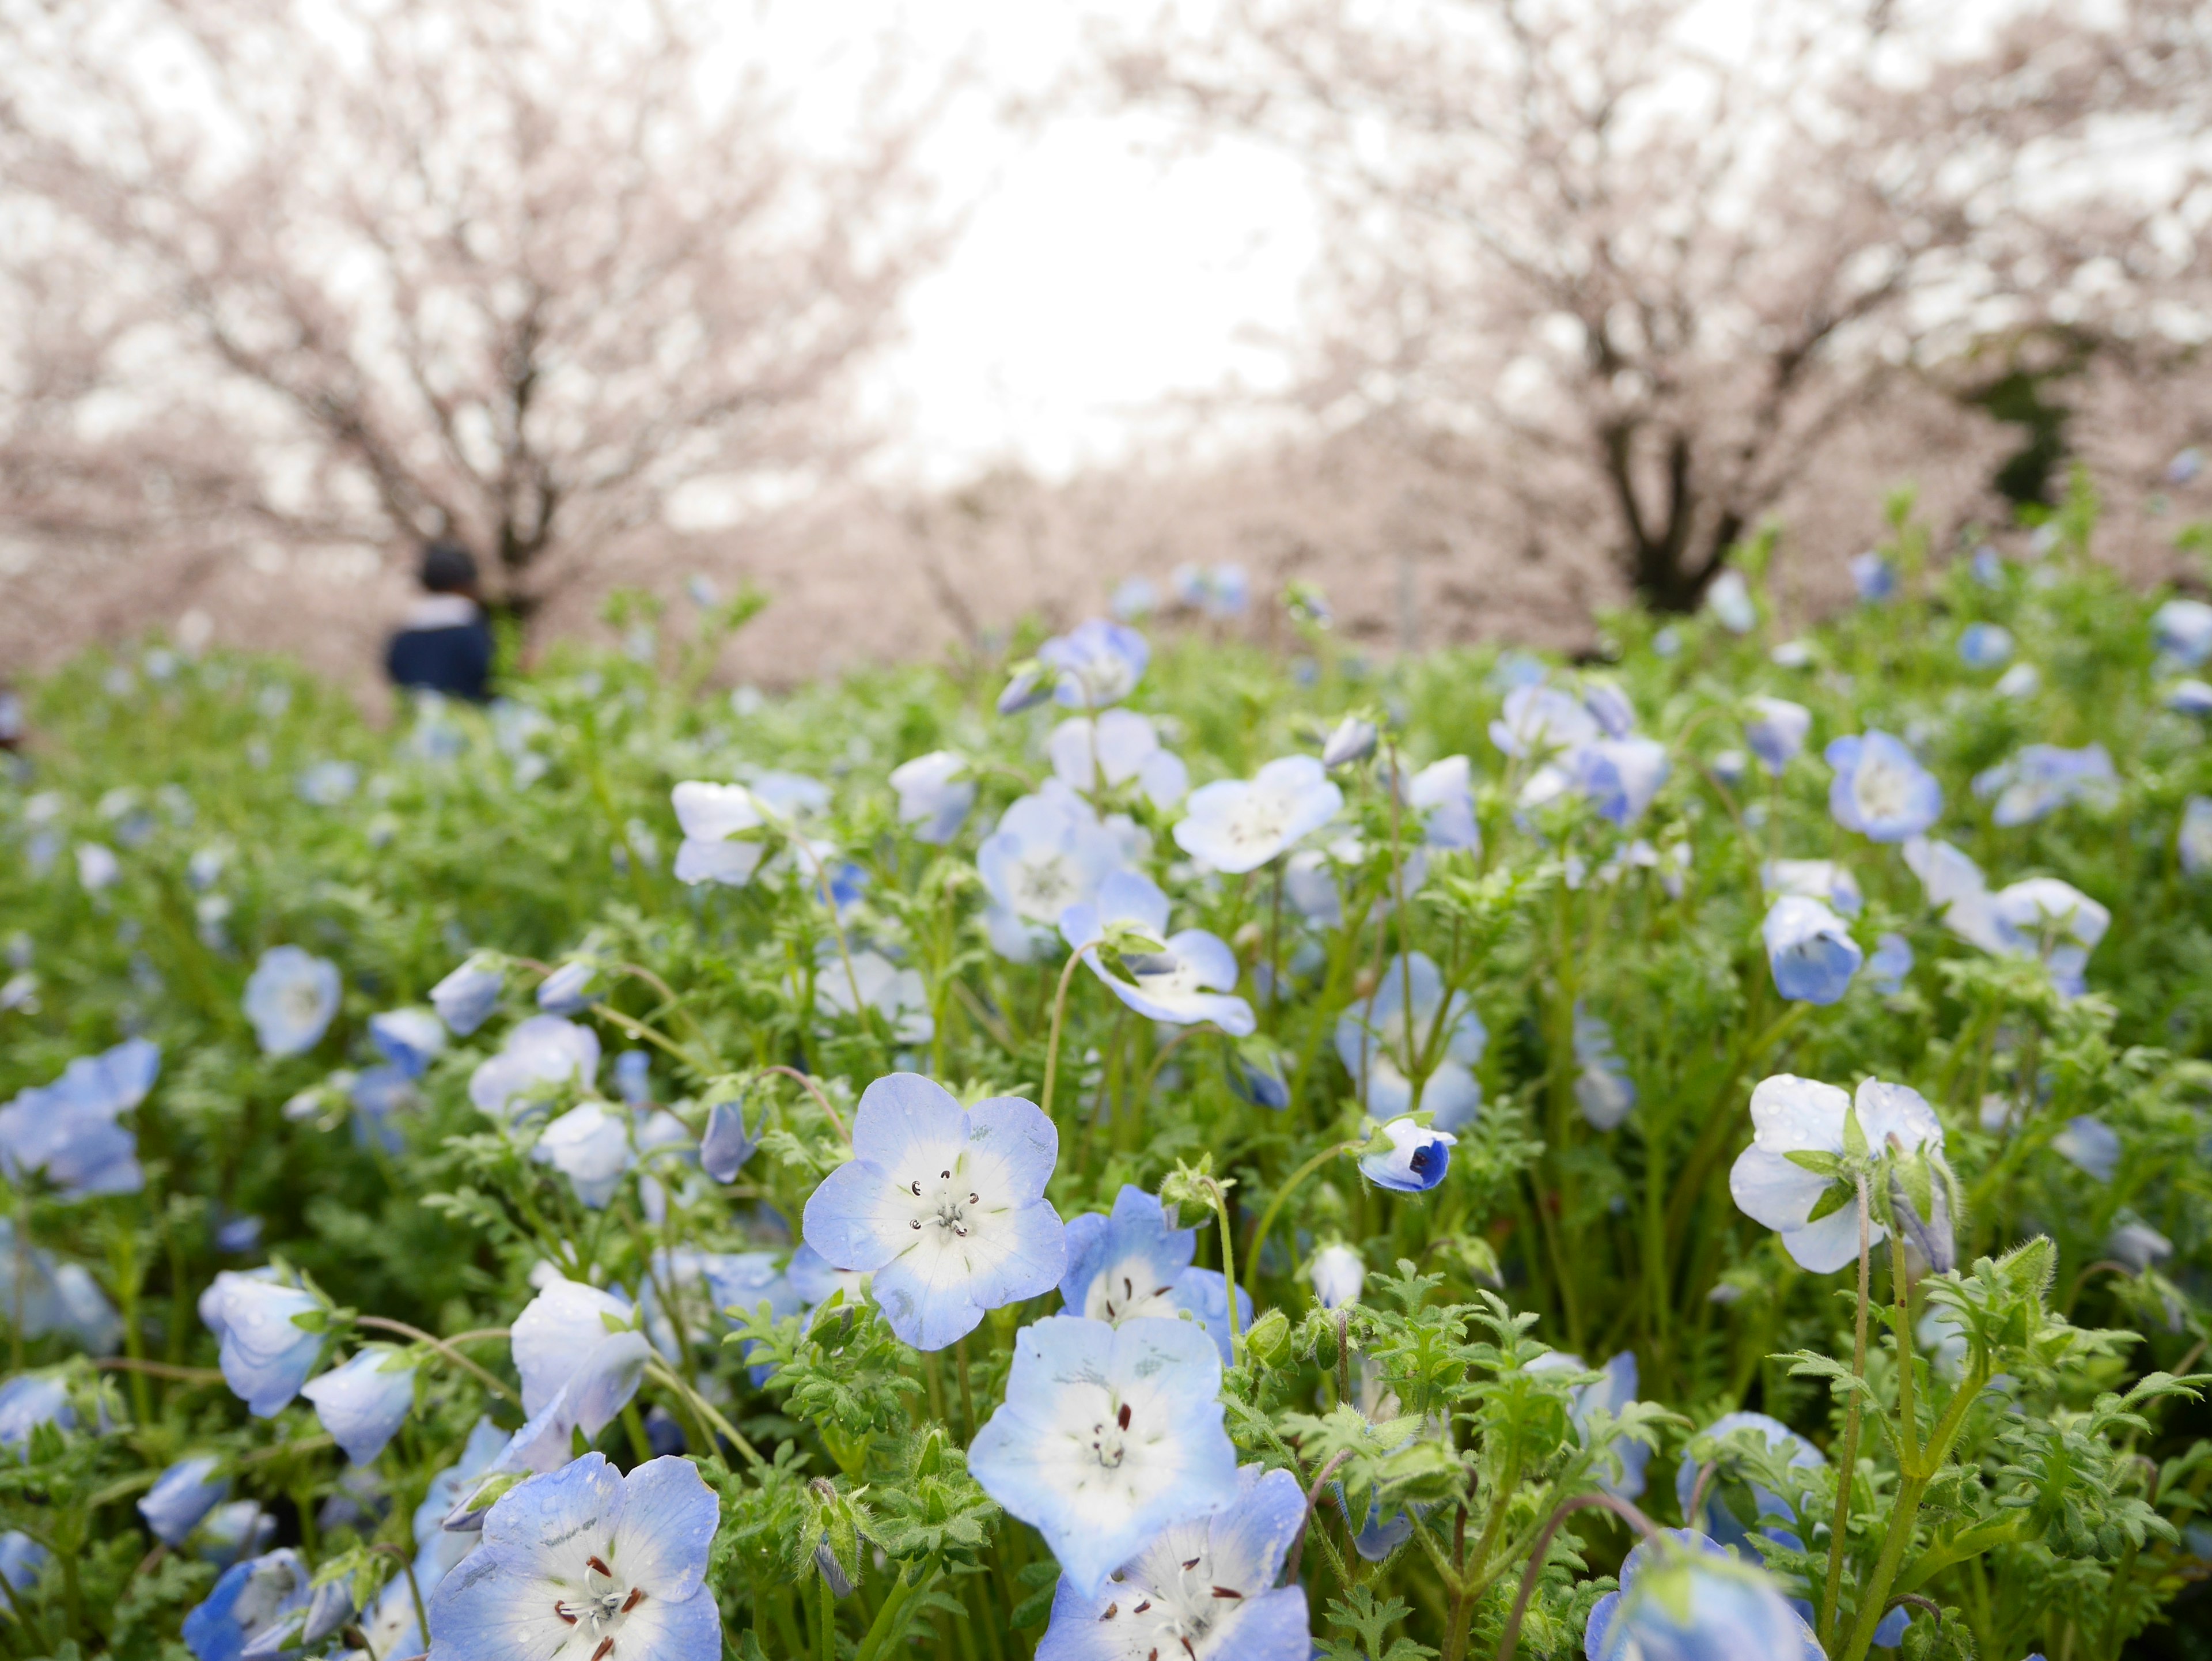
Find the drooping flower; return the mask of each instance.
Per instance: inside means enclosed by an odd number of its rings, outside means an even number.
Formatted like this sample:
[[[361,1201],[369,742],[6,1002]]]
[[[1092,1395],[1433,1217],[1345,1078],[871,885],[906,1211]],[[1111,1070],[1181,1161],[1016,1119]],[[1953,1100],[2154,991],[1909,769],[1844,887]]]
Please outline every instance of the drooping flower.
[[[978,788],[964,757],[946,751],[935,751],[906,762],[889,774],[889,782],[898,796],[898,818],[911,827],[917,840],[939,847],[949,843],[957,836],[975,801]]]
[[[1322,1248],[1308,1263],[1306,1271],[1314,1286],[1316,1296],[1323,1307],[1331,1309],[1358,1301],[1364,1288],[1365,1272],[1364,1262],[1356,1250],[1340,1242]]]
[[[2105,1248],[2106,1256],[2125,1264],[2139,1275],[2173,1254],[2172,1242],[2156,1230],[2139,1221],[2129,1221],[2118,1225],[2107,1238]]]
[[[1316,758],[1295,755],[1268,763],[1250,780],[1219,780],[1193,791],[1186,802],[1186,816],[1173,827],[1174,839],[1185,851],[1218,871],[1233,875],[1255,870],[1283,853],[1334,818],[1342,806],[1342,794]]]
[[[1603,739],[1578,747],[1571,756],[1572,779],[1601,817],[1619,826],[1626,826],[1642,816],[1670,773],[1670,764],[1664,745],[1649,738]]]
[[[1747,582],[1741,572],[1730,568],[1721,572],[1711,582],[1705,595],[1705,606],[1729,632],[1741,636],[1751,632],[1758,624],[1758,612]]]
[[[692,1463],[666,1456],[640,1463],[625,1476],[595,1451],[556,1472],[531,1477],[500,1498],[484,1519],[481,1544],[446,1574],[428,1599],[431,1649],[444,1661],[509,1661],[519,1654],[582,1661],[593,1655],[655,1661],[717,1661],[723,1646],[719,1608],[704,1577],[719,1517],[718,1503]]]
[[[1493,744],[1504,754],[1520,759],[1538,760],[1555,752],[1576,749],[1599,738],[1602,729],[1582,703],[1559,689],[1533,684],[1518,685],[1506,694],[1500,719],[1491,721],[1488,731]]]
[[[2212,655],[2212,605],[2187,599],[2172,599],[2160,606],[2151,619],[2156,642],[2161,653],[2187,667],[2195,667]]]
[[[1144,1661],[1150,1656],[1182,1656],[1192,1661],[1306,1661],[1312,1647],[1304,1591],[1299,1585],[1276,1585],[1284,1558],[1304,1520],[1304,1497],[1291,1472],[1245,1466],[1237,1471],[1236,1499],[1218,1513],[1170,1524],[1134,1557],[1115,1571],[1095,1595],[1085,1595],[1071,1578],[1063,1577],[1055,1593],[1050,1625],[1037,1650],[1038,1661]]]
[[[1587,1447],[1597,1428],[1591,1415],[1601,1412],[1615,1419],[1634,1401],[1638,1382],[1638,1368],[1632,1351],[1616,1354],[1600,1369],[1601,1379],[1573,1388],[1569,1415],[1581,1443]],[[1644,1493],[1651,1447],[1632,1436],[1610,1435],[1606,1445],[1618,1469],[1601,1468],[1597,1474],[1600,1488],[1618,1498],[1634,1501]],[[1530,1372],[1571,1371],[1577,1373],[1590,1371],[1578,1354],[1550,1351],[1528,1365]]]
[[[1121,850],[1112,834],[1072,791],[1054,780],[1046,790],[1018,799],[1006,808],[995,830],[978,849],[977,868],[993,903],[986,921],[993,944],[1001,955],[1025,962],[1067,908],[1093,897],[1107,875],[1124,864]]]
[[[1878,603],[1888,599],[1895,593],[1898,575],[1893,563],[1879,551],[1869,551],[1852,557],[1848,563],[1854,586],[1860,600],[1869,603]]]
[[[1389,1150],[1364,1153],[1358,1161],[1363,1175],[1380,1187],[1407,1193],[1425,1192],[1439,1185],[1449,1168],[1449,1149],[1458,1139],[1449,1132],[1423,1127],[1411,1116],[1395,1119],[1382,1126],[1379,1134],[1391,1143]]]
[[[264,1052],[274,1057],[302,1054],[319,1042],[338,1007],[342,983],[337,965],[293,945],[283,945],[264,951],[246,984],[243,1007]]]
[[[1125,870],[1111,873],[1100,885],[1096,899],[1071,905],[1060,915],[1060,933],[1095,975],[1129,1008],[1152,1019],[1182,1025],[1210,1021],[1234,1037],[1250,1035],[1257,1025],[1248,1001],[1232,993],[1241,972],[1235,954],[1224,942],[1202,929],[1167,933],[1170,903],[1163,891],[1142,873]],[[1119,951],[1120,963],[1131,977],[1126,981],[1109,972],[1102,960],[1102,948],[1114,934],[1142,940]]]
[[[1702,1534],[1686,1529],[1661,1530],[1665,1543],[1639,1541],[1621,1566],[1619,1589],[1599,1598],[1588,1616],[1583,1644],[1587,1661],[1826,1661],[1814,1634],[1766,1573]]]
[[[25,1089],[0,1110],[0,1169],[11,1183],[21,1184],[27,1173],[40,1173],[67,1200],[139,1191],[144,1186],[134,1135],[117,1121],[144,1099],[159,1073],[160,1051],[145,1039],[131,1039],[97,1056],[73,1059],[52,1084]]]
[[[1942,786],[1899,739],[1871,727],[1863,734],[1837,738],[1829,744],[1824,756],[1834,772],[1830,792],[1830,812],[1840,825],[1881,843],[1898,843],[1926,831],[1942,811]]]
[[[2039,820],[2064,806],[2079,800],[2099,807],[2109,806],[2118,796],[2118,782],[2110,755],[2100,743],[2071,750],[2045,744],[2029,744],[2008,760],[1976,776],[1972,787],[1976,797],[1992,800],[1992,823],[2008,828]]]
[[[1822,1007],[1841,1000],[1864,957],[1843,920],[1817,900],[1786,894],[1774,901],[1761,927],[1776,988],[1784,998]]]
[[[2176,681],[2167,689],[2161,700],[2165,708],[2175,713],[2194,717],[2212,716],[2212,685],[2200,679],[2189,678]]]
[[[205,1601],[186,1614],[182,1628],[183,1640],[198,1661],[239,1661],[254,1641],[304,1613],[312,1598],[309,1573],[295,1550],[284,1548],[229,1567],[216,1582]]]
[[[731,1183],[757,1147],[757,1139],[745,1123],[743,1102],[725,1100],[714,1104],[700,1146],[701,1163],[707,1174],[717,1183]]]
[[[1425,953],[1392,958],[1367,999],[1347,1008],[1336,1022],[1335,1041],[1340,1058],[1357,1086],[1366,1110],[1377,1118],[1392,1118],[1413,1110],[1415,1095],[1407,1067],[1424,1065],[1432,1050],[1437,1051],[1437,1064],[1424,1085],[1419,1102],[1447,1133],[1474,1122],[1483,1094],[1472,1069],[1481,1059],[1488,1037],[1463,989],[1446,1001],[1441,972]]]
[[[539,1009],[549,1015],[570,1016],[587,1009],[594,999],[591,989],[599,974],[599,965],[588,958],[578,958],[562,963],[543,979],[535,997]]]
[[[1980,621],[1968,625],[1962,632],[1956,648],[1960,660],[1967,667],[1978,669],[1993,668],[2009,660],[2014,646],[2011,633],[2001,625]]]
[[[420,1078],[446,1046],[446,1027],[432,1011],[409,1007],[384,1012],[371,1018],[368,1026],[371,1041],[386,1059],[410,1079]]]
[[[503,977],[496,959],[483,954],[474,955],[453,970],[431,989],[430,997],[437,1013],[455,1036],[466,1037],[478,1029],[492,1013],[502,991]]]
[[[741,888],[750,882],[767,851],[767,843],[760,835],[769,823],[759,799],[746,786],[686,780],[672,789],[672,805],[684,834],[673,869],[677,879],[690,885],[713,882]]]
[[[2082,1171],[2101,1183],[2110,1183],[2115,1175],[2123,1150],[2119,1136],[2109,1125],[2091,1116],[2076,1116],[2051,1140],[2051,1147]]]
[[[63,1380],[52,1372],[16,1374],[0,1384],[0,1448],[21,1457],[34,1429],[49,1423],[64,1431],[74,1428],[77,1420]]]
[[[1863,908],[1864,897],[1849,869],[1833,860],[1777,860],[1768,861],[1761,869],[1763,885],[1768,893],[1793,894],[1822,902],[1847,917],[1856,916]]]
[[[313,1369],[321,1346],[321,1335],[298,1325],[297,1317],[318,1311],[320,1306],[308,1292],[275,1278],[275,1269],[246,1272],[221,1271],[198,1300],[199,1318],[219,1340],[219,1364],[228,1384],[255,1417],[274,1417],[298,1394]]]
[[[940,1350],[974,1329],[988,1310],[1037,1295],[1058,1283],[1066,1268],[1065,1230],[1042,1193],[1058,1156],[1057,1130],[1038,1107],[1018,1098],[994,1098],[966,1110],[942,1086],[919,1074],[901,1073],[878,1079],[863,1093],[852,1126],[854,1158],[827,1177],[807,1200],[804,1215],[804,1238],[834,1268],[873,1275],[872,1293],[896,1335],[920,1350]]]
[[[855,1014],[854,991],[866,1007],[880,1013],[894,1042],[909,1045],[928,1043],[935,1031],[926,986],[919,970],[899,968],[877,951],[863,949],[850,952],[850,972],[831,941],[817,966],[815,984],[816,1007],[822,1013],[850,1016]]]
[[[601,1054],[597,1035],[589,1029],[554,1015],[538,1015],[521,1022],[509,1032],[499,1052],[479,1065],[471,1075],[468,1093],[474,1106],[490,1117],[504,1120],[513,1117],[519,1099],[546,1094],[572,1082],[587,1088],[595,1079]]]
[[[1867,1147],[1909,1154],[1924,1147],[1941,1157],[1944,1134],[1941,1123],[1917,1091],[1869,1078],[1859,1084],[1855,1098],[1834,1086],[1786,1074],[1767,1078],[1754,1088],[1750,1105],[1755,1135],[1730,1172],[1730,1193],[1737,1206],[1756,1221],[1779,1232],[1784,1247],[1801,1267],[1815,1273],[1831,1272],[1855,1260],[1859,1249],[1856,1206],[1845,1204],[1814,1220],[1812,1214],[1828,1191],[1832,1180],[1790,1159],[1792,1153],[1844,1154],[1846,1142],[1845,1114],[1855,1110]],[[1940,1182],[1935,1187],[1936,1215],[1928,1225],[1948,1232],[1948,1204]],[[1869,1246],[1887,1238],[1883,1224],[1870,1220]]]
[[[1364,760],[1374,753],[1379,736],[1375,722],[1356,715],[1346,715],[1332,732],[1323,745],[1322,758],[1324,768],[1333,771]]]
[[[216,1458],[201,1455],[170,1465],[137,1503],[138,1511],[156,1538],[173,1548],[180,1547],[210,1510],[228,1495],[230,1481],[220,1474]]]
[[[551,1439],[556,1430],[561,1458],[567,1457],[569,1427],[581,1427],[586,1438],[595,1437],[635,1395],[651,1348],[645,1335],[635,1329],[634,1306],[618,1294],[556,1276],[550,1280],[513,1324],[511,1345],[529,1424],[516,1434],[518,1439],[532,1433]]]
[[[1746,742],[1771,775],[1779,777],[1793,757],[1802,751],[1810,730],[1812,714],[1803,704],[1769,697],[1755,697],[1746,700],[1753,715],[1744,722]]]
[[[1870,984],[1883,996],[1893,996],[1901,991],[1905,977],[1911,973],[1915,963],[1915,955],[1909,941],[1900,934],[1885,932],[1878,937],[1875,952],[1868,958],[1865,966]]]
[[[969,1453],[969,1473],[1002,1508],[1042,1531],[1076,1595],[1097,1597],[1113,1573],[1170,1525],[1207,1517],[1236,1503],[1239,1491],[1236,1452],[1224,1431],[1219,1354],[1206,1335],[1183,1321],[1139,1317],[1113,1326],[1101,1321],[1054,1315],[1018,1331],[1005,1401],[978,1433]]]
[[[1577,1071],[1573,1091],[1585,1120],[1596,1130],[1609,1131],[1617,1128],[1638,1104],[1638,1091],[1616,1050],[1611,1027],[1603,1019],[1589,1014],[1579,1000],[1573,1011],[1573,1045]]]
[[[58,1333],[72,1337],[87,1353],[98,1356],[112,1355],[121,1345],[124,1332],[121,1318],[85,1265],[61,1259],[34,1244],[27,1251],[20,1250],[14,1220],[0,1216],[0,1311],[27,1340]]]
[[[2186,800],[2177,834],[2177,856],[2185,873],[2194,879],[2212,871],[2212,798],[2194,794]]]
[[[314,1404],[319,1421],[355,1465],[371,1465],[404,1421],[413,1404],[415,1377],[418,1363],[395,1346],[377,1344],[364,1347],[343,1364],[308,1381],[300,1392]]]

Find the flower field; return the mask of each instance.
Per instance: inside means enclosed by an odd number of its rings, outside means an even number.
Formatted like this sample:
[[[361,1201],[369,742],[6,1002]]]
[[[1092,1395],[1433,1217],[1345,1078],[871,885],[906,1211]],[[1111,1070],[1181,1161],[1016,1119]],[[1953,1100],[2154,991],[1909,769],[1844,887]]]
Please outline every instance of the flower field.
[[[768,696],[706,691],[706,667],[750,601],[663,616],[620,656],[560,648],[489,711],[423,705],[384,732],[283,663],[151,647],[84,660],[29,692],[34,746],[0,797],[0,1154],[8,1379],[0,1388],[0,1646],[14,1655],[570,1661],[1018,1661],[1725,1658],[2202,1656],[2212,1555],[2212,1416],[2199,1400],[2212,1313],[2212,606],[2125,590],[2089,557],[2094,513],[2079,496],[2031,536],[1937,554],[1901,512],[1848,615],[1799,635],[1778,624],[1756,547],[1693,619],[1617,616],[1586,664],[1484,650],[1364,662],[1309,590],[1281,596],[1300,647],[1273,657],[1201,620],[1094,621],[1007,652]]]

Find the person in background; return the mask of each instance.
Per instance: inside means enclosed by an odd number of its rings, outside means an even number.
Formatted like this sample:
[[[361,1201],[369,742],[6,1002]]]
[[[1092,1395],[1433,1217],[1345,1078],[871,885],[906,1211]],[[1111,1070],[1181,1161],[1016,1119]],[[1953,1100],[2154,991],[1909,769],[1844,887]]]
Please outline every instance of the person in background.
[[[424,545],[418,577],[425,593],[416,600],[387,648],[386,663],[390,679],[401,690],[428,690],[477,703],[488,701],[495,644],[477,594],[478,575],[475,561],[467,550],[450,542],[435,541]]]

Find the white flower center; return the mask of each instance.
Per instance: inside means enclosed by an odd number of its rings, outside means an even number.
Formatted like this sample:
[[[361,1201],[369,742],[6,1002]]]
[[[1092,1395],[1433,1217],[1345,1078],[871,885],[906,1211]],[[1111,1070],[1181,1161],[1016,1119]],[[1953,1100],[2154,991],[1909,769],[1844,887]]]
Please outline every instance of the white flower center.
[[[1158,1269],[1150,1259],[1134,1256],[1094,1276],[1087,1290],[1083,1311],[1087,1317],[1113,1323],[1139,1317],[1176,1318],[1178,1311],[1172,1299],[1172,1286],[1158,1284]]]
[[[629,1585],[599,1556],[586,1558],[584,1595],[581,1598],[556,1598],[553,1612],[568,1625],[580,1628],[580,1635],[592,1645],[589,1661],[603,1661],[615,1652],[617,1635],[631,1611],[647,1597],[643,1588]]]
[[[1242,1589],[1217,1581],[1208,1550],[1182,1561],[1173,1579],[1162,1586],[1149,1587],[1116,1577],[1109,1583],[1113,1599],[1098,1618],[1101,1624],[1113,1623],[1125,1655],[1171,1658],[1178,1654],[1192,1661],[1207,1654],[1226,1652],[1226,1631],[1247,1596]]]
[[[1011,882],[1015,911],[1035,921],[1056,922],[1061,911],[1081,896],[1081,883],[1078,874],[1066,856],[1054,853],[1016,866]]]
[[[320,1001],[318,990],[311,983],[295,980],[284,987],[280,996],[280,1006],[283,1013],[290,1020],[302,1025],[312,1023],[319,1013]]]
[[[1229,842],[1240,849],[1273,846],[1283,839],[1289,819],[1289,803],[1277,794],[1254,789],[1246,792],[1230,813],[1224,831]]]
[[[1179,957],[1170,953],[1123,955],[1122,961],[1140,989],[1152,997],[1168,1003],[1194,995],[1202,989],[1194,967]]]
[[[1862,817],[1869,820],[1893,819],[1905,812],[1909,799],[1911,781],[1903,770],[1884,760],[1863,761],[1854,775],[1853,793]]]
[[[933,1178],[912,1177],[908,1184],[910,1229],[929,1233],[941,1244],[954,1238],[964,1240],[982,1223],[981,1194],[967,1186],[968,1180],[957,1161],[955,1168],[939,1171]]]

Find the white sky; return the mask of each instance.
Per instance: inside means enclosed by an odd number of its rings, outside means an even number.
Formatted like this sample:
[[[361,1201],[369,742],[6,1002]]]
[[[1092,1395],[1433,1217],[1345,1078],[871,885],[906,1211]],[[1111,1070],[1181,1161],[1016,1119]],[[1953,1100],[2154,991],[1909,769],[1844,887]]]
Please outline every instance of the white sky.
[[[872,400],[896,434],[887,465],[942,484],[1008,460],[1053,477],[1128,454],[1176,394],[1281,383],[1285,357],[1267,342],[1292,331],[1317,232],[1311,201],[1293,165],[1257,148],[1219,144],[1168,163],[1161,154],[1172,130],[1152,116],[1106,113],[1098,103],[1030,128],[995,119],[1002,100],[1039,95],[1084,64],[1085,27],[1097,20],[1139,26],[1158,10],[1158,0],[842,0],[811,15],[848,49],[890,27],[905,33],[921,77],[969,53],[979,76],[927,148],[927,161],[948,206],[964,207],[964,230],[944,264],[916,285],[907,301],[908,337],[875,371]]]

